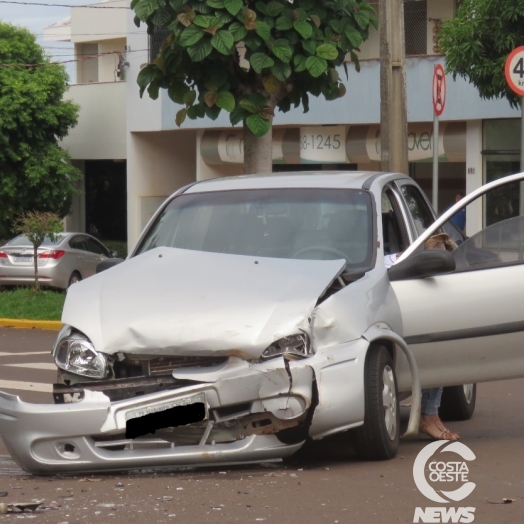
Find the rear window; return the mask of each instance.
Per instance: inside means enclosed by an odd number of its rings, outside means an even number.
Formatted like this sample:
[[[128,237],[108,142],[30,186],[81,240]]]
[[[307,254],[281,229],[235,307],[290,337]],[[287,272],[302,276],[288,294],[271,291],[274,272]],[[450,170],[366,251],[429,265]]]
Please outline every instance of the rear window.
[[[26,245],[32,246],[31,242],[26,235],[19,235],[9,242],[8,241],[8,245],[13,246],[28,246]],[[62,242],[64,235],[59,234],[54,242],[49,237],[45,237],[44,242],[43,240],[42,246],[56,246]]]

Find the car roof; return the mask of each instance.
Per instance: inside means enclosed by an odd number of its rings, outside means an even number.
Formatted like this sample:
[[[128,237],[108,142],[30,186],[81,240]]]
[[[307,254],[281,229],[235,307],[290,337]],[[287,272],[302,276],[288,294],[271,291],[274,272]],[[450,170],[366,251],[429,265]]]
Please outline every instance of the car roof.
[[[373,181],[382,176],[391,177],[392,173],[363,171],[301,171],[303,172],[276,173],[257,175],[243,175],[220,178],[198,182],[187,188],[184,193],[195,193],[217,191],[249,189],[292,188],[331,188],[368,189]],[[405,175],[399,174],[398,178],[409,178]]]

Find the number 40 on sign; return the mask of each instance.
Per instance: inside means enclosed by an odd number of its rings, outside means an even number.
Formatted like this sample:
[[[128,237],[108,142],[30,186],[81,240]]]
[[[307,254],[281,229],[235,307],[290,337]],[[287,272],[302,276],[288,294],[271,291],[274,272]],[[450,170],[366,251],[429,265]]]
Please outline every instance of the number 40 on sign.
[[[508,57],[505,64],[505,74],[506,80],[511,89],[520,96],[524,96],[524,46],[520,46],[512,51]]]

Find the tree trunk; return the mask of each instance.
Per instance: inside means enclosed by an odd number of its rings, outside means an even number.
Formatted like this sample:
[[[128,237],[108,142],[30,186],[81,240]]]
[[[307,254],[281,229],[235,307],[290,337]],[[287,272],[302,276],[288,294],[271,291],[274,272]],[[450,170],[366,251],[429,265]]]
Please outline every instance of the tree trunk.
[[[38,270],[38,256],[37,247],[38,246],[34,245],[34,269],[35,275],[34,273],[35,281],[35,292],[39,292]]]
[[[251,132],[244,122],[243,130],[244,142],[244,174],[272,173],[272,126],[266,135],[258,137]]]

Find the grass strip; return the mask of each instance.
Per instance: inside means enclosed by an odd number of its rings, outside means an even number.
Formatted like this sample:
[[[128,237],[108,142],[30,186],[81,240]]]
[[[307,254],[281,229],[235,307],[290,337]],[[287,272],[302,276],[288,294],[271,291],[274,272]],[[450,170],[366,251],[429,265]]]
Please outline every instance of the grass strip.
[[[41,290],[36,294],[32,288],[0,289],[0,318],[38,320],[60,320],[65,299],[66,293],[49,290]]]

